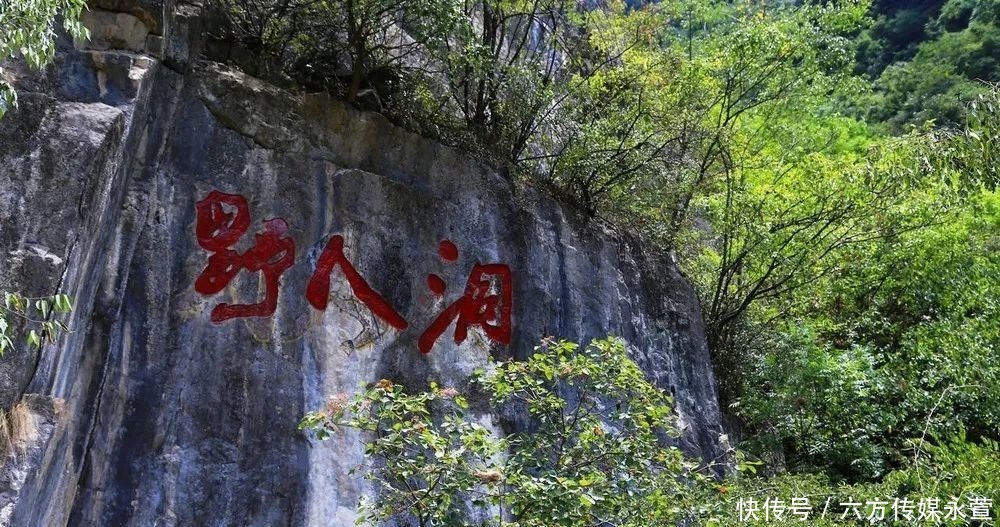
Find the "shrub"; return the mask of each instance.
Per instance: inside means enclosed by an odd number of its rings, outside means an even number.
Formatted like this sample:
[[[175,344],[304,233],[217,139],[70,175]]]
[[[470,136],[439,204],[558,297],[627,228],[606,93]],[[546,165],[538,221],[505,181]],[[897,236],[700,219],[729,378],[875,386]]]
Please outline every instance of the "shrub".
[[[688,514],[673,497],[683,494],[687,484],[677,478],[683,473],[695,477],[677,449],[665,445],[666,435],[674,433],[670,398],[649,383],[618,340],[600,340],[584,346],[562,341],[546,341],[528,361],[500,363],[489,371],[478,373],[474,383],[486,393],[493,408],[513,405],[530,417],[530,430],[517,431],[502,437],[466,415],[468,403],[456,390],[432,384],[430,391],[410,395],[400,386],[384,379],[354,396],[338,395],[325,409],[307,414],[299,426],[313,431],[322,440],[346,427],[365,431],[365,452],[373,461],[359,469],[374,484],[378,501],[362,504],[363,519],[375,523],[392,519],[407,519],[419,526],[472,524],[466,506],[491,511],[487,525],[531,526],[650,525],[655,513],[658,522]],[[648,507],[649,500],[665,501],[670,506]]]

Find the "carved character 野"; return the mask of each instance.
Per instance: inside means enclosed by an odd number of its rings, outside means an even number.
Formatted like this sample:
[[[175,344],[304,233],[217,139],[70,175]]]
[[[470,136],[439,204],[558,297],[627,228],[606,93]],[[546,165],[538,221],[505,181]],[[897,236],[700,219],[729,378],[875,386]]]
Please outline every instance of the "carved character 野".
[[[247,231],[251,221],[249,207],[244,196],[213,191],[196,205],[196,234],[199,245],[212,253],[205,268],[195,281],[195,291],[205,295],[213,295],[221,291],[243,270],[262,273],[265,286],[264,300],[253,304],[233,304],[223,303],[214,307],[211,316],[212,323],[220,323],[233,318],[271,316],[276,311],[281,275],[293,265],[295,256],[294,240],[285,236],[290,228],[284,219],[276,218],[264,221],[264,231],[256,234],[254,246],[242,254],[231,248]]]

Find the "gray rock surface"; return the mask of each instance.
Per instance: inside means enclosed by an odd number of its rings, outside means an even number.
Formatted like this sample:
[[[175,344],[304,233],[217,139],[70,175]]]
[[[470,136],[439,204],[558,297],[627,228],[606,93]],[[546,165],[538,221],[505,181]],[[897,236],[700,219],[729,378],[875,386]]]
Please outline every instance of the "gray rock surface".
[[[417,389],[433,379],[464,390],[470,372],[493,357],[525,357],[542,335],[582,340],[608,335],[620,335],[653,381],[676,396],[684,449],[710,459],[719,455],[720,416],[699,307],[691,287],[670,262],[655,260],[635,241],[577,217],[533,189],[517,186],[494,170],[454,150],[396,128],[379,115],[361,113],[327,97],[283,91],[224,66],[199,60],[198,6],[146,0],[99,1],[108,12],[90,17],[100,49],[63,49],[47,72],[18,78],[22,106],[0,122],[0,287],[36,295],[63,291],[76,298],[70,333],[38,352],[22,348],[0,358],[0,402],[6,407],[28,399],[39,432],[24,440],[23,454],[0,471],[0,524],[21,526],[284,525],[352,525],[357,498],[369,489],[347,471],[363,460],[359,438],[349,433],[320,444],[294,429],[300,416],[336,393],[354,391],[360,383],[387,377]],[[195,203],[214,189],[246,196],[254,219],[239,247],[246,250],[266,219],[283,217],[296,244],[295,265],[283,274],[275,316],[212,324],[208,315],[219,302],[253,302],[263,294],[258,274],[243,272],[216,296],[198,295],[192,285],[209,258],[194,237]],[[459,346],[447,331],[428,356],[418,353],[415,339],[435,315],[459,294],[476,262],[509,264],[514,278],[514,336],[510,347],[492,343],[476,330]],[[311,308],[303,293],[325,243],[335,233],[346,237],[346,254],[362,274],[411,324],[402,333],[381,322],[353,297],[340,272],[334,273],[331,304],[324,313]],[[441,239],[451,239],[461,251],[457,263],[445,263],[436,253]],[[450,284],[443,300],[431,294],[425,280],[433,272]],[[480,416],[499,431],[518,424],[519,416]]]

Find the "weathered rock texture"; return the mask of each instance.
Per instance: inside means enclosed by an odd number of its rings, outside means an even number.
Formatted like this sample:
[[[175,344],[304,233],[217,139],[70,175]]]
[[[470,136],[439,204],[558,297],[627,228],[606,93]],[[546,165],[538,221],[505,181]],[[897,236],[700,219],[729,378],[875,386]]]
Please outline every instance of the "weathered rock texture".
[[[468,373],[494,356],[525,356],[543,335],[583,340],[610,334],[621,336],[653,380],[676,396],[686,450],[709,458],[717,456],[720,417],[699,309],[691,288],[670,262],[653,262],[636,243],[574,218],[554,202],[451,149],[393,127],[379,115],[360,113],[324,96],[288,93],[220,65],[199,60],[199,8],[152,0],[102,0],[87,19],[98,39],[90,49],[60,51],[56,64],[43,74],[20,76],[21,107],[0,122],[0,287],[32,294],[67,293],[76,298],[70,334],[37,352],[21,349],[0,359],[0,403],[9,408],[27,394],[36,427],[0,473],[0,523],[20,526],[285,525],[352,525],[356,501],[367,487],[347,470],[363,460],[357,436],[348,435],[318,444],[294,429],[299,417],[335,393],[355,390],[360,382],[388,377],[418,389],[432,379],[464,389]],[[284,217],[297,246],[295,265],[283,275],[277,313],[271,318],[210,323],[209,312],[218,302],[253,302],[261,295],[256,274],[243,273],[214,298],[197,294],[191,286],[208,259],[194,236],[195,203],[213,189],[247,196],[255,219],[240,248],[245,249],[266,218]],[[446,335],[428,356],[417,353],[416,337],[438,311],[459,294],[474,263],[501,262],[511,266],[515,283],[514,341],[510,347],[495,346],[476,331],[460,346]],[[380,322],[352,297],[339,271],[334,275],[334,299],[325,313],[312,309],[303,294],[322,247],[333,233],[345,235],[348,258],[411,324],[401,333]],[[435,251],[444,237],[459,245],[460,260],[446,264]],[[425,283],[431,272],[450,283],[444,300],[433,297]],[[485,414],[498,430],[511,423]]]

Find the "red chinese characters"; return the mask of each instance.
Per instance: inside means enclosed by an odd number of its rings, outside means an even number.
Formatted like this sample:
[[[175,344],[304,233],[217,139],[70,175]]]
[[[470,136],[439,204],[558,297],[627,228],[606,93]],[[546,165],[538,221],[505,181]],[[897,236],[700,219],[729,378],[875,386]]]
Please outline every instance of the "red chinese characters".
[[[219,304],[212,310],[211,321],[220,323],[233,318],[272,316],[276,310],[281,275],[295,263],[295,243],[287,235],[290,226],[281,217],[263,221],[263,231],[256,234],[254,246],[242,253],[232,248],[246,233],[251,223],[251,215],[246,199],[238,195],[213,191],[196,204],[196,234],[199,246],[211,253],[205,268],[195,281],[195,291],[205,295],[219,294],[242,270],[261,274],[265,287],[264,299],[254,304]],[[470,327],[479,327],[488,338],[502,344],[510,344],[512,328],[513,289],[511,271],[505,264],[475,264],[468,278],[463,295],[436,316],[430,325],[418,338],[418,348],[423,353],[429,353],[440,336],[455,322],[454,342],[465,342]],[[330,238],[319,258],[305,293],[308,302],[317,310],[325,310],[328,306],[332,273],[339,267],[355,297],[386,323],[400,331],[406,330],[409,324],[380,294],[371,287],[344,254],[344,236],[336,235]],[[439,246],[439,256],[446,262],[453,263],[458,260],[458,249],[450,240],[443,240]],[[435,273],[427,277],[428,287],[435,296],[443,296],[447,288],[444,280]]]
[[[456,320],[454,339],[455,343],[462,343],[467,337],[469,326],[479,326],[489,339],[502,344],[509,344],[511,339],[512,285],[510,269],[505,265],[499,264],[476,264],[469,276],[463,296],[439,314],[418,340],[418,348],[423,353],[429,353],[440,335]]]
[[[330,276],[335,266],[340,266],[355,296],[379,317],[398,330],[404,330],[408,325],[405,319],[372,288],[367,283],[345,256],[343,250],[344,241],[342,236],[336,235],[329,240],[317,263],[316,269],[307,287],[306,296],[311,305],[318,310],[325,310],[327,306],[330,287]]]
[[[212,311],[211,320],[217,324],[232,318],[270,316],[276,311],[280,276],[294,264],[295,250],[294,240],[285,236],[289,225],[281,218],[270,219],[264,222],[264,231],[255,235],[255,245],[242,254],[231,248],[246,232],[251,222],[250,212],[246,200],[242,196],[212,191],[206,198],[196,204],[196,233],[199,245],[212,253],[205,268],[195,281],[195,291],[205,295],[213,295],[223,290],[241,270],[262,273],[265,286],[265,295],[262,301],[252,304],[219,304]]]

